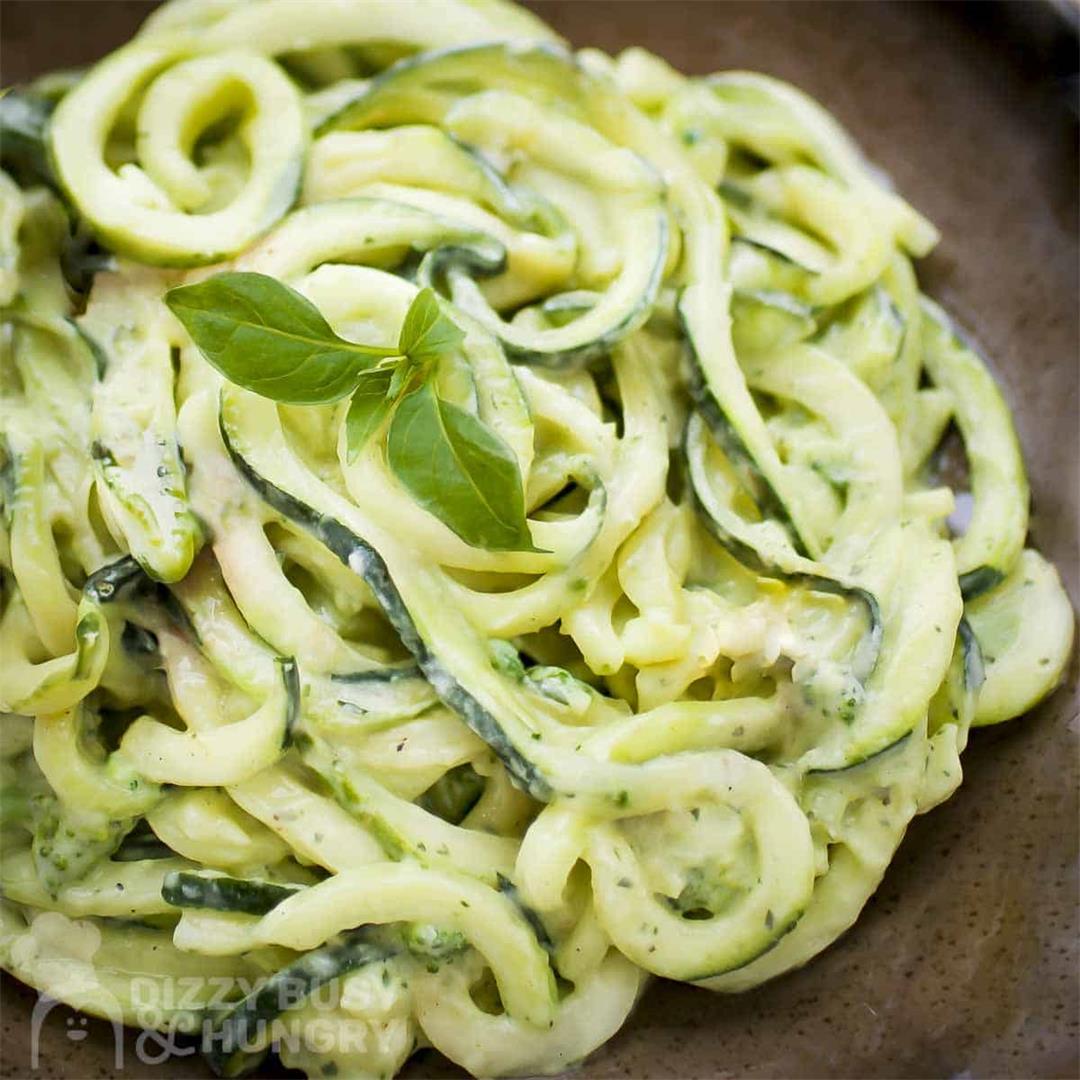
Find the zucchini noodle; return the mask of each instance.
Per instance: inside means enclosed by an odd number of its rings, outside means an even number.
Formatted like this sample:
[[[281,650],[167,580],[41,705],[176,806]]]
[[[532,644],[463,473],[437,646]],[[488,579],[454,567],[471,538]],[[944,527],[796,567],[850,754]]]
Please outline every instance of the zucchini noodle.
[[[1019,716],[1056,687],[1070,658],[1074,617],[1054,568],[1027,546],[1028,483],[1008,407],[980,355],[918,287],[911,264],[937,243],[936,230],[892,190],[833,119],[794,87],[741,71],[688,79],[645,51],[574,53],[534,17],[499,0],[170,0],[132,41],[77,78],[14,91],[0,105],[39,118],[45,153],[0,175],[2,392],[0,963],[19,978],[92,1014],[203,1034],[211,1064],[226,1076],[257,1068],[278,1021],[304,1033],[329,1020],[335,1039],[281,1041],[281,1058],[311,1075],[392,1076],[418,1046],[433,1046],[477,1076],[558,1073],[584,1058],[620,1029],[652,975],[740,992],[804,963],[848,929],[878,884],[912,818],[955,792],[970,728]],[[494,551],[469,541],[411,494],[395,471],[393,435],[352,447],[344,404],[278,404],[224,378],[165,304],[165,293],[228,272],[270,276],[304,297],[345,342],[395,342],[418,293],[428,288],[464,337],[437,362],[438,400],[485,431],[520,477],[529,545]],[[147,1019],[134,986],[196,976],[206,992]],[[967,480],[943,472],[941,446],[961,442]],[[286,980],[304,991],[289,1002],[274,997]],[[235,988],[212,1000],[213,978]]]

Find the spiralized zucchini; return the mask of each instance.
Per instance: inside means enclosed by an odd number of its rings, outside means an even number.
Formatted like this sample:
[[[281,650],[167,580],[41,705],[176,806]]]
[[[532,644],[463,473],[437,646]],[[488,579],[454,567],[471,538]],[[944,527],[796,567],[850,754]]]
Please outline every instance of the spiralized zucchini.
[[[0,655],[1,964],[21,979],[94,1014],[203,1033],[211,1065],[227,1076],[257,1067],[279,1024],[304,1038],[282,1045],[284,1061],[313,1075],[392,1076],[417,1046],[432,1045],[478,1076],[560,1073],[615,1034],[653,975],[738,992],[807,962],[853,924],[913,818],[956,790],[969,728],[1018,716],[1056,688],[1071,655],[1073,614],[1054,568],[1026,544],[1028,487],[1009,411],[982,359],[918,287],[911,263],[936,243],[936,230],[889,188],[831,116],[791,86],[746,72],[687,79],[645,51],[573,53],[532,16],[499,0],[170,0],[130,43],[71,82],[13,92],[31,116],[50,116],[34,169],[0,177],[2,492]],[[269,276],[293,291],[293,311],[346,350],[366,342],[399,368],[374,377],[380,392],[422,368],[392,355],[424,289],[452,326],[401,430],[343,400],[292,405],[232,383],[166,295],[226,273]],[[519,477],[524,540],[500,543],[513,508],[491,503],[488,534],[439,511],[439,490],[415,498],[401,472],[425,468],[419,440],[433,419],[472,435],[473,474]],[[132,987],[145,979],[200,982],[189,1003],[147,1015]],[[966,450],[970,490],[942,471],[940,446],[958,436]]]

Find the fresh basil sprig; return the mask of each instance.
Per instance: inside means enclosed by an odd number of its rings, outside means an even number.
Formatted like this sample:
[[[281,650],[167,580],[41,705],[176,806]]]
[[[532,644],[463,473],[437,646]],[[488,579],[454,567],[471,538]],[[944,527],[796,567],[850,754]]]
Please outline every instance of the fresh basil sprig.
[[[352,395],[345,419],[347,461],[353,461],[376,434],[387,428],[387,462],[394,475],[419,503],[470,545],[496,550],[534,550],[526,520],[522,482],[515,457],[507,445],[474,415],[436,396],[435,375],[440,357],[459,348],[466,335],[445,313],[431,288],[419,292],[407,311],[396,348],[357,344],[338,337],[312,302],[274,278],[255,273],[227,272],[169,291],[164,299],[208,361],[233,383],[273,400],[291,404],[325,404]]]

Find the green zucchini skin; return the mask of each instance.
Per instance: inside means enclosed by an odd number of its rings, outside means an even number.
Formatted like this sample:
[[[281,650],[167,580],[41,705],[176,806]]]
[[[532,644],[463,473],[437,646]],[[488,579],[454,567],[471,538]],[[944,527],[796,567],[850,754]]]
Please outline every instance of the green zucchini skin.
[[[781,498],[758,467],[739,434],[736,426],[724,412],[715,397],[707,387],[704,375],[698,360],[692,336],[680,312],[680,324],[686,341],[690,367],[689,391],[696,408],[715,439],[734,466],[747,490],[751,494],[764,516],[774,519],[784,528],[797,554],[809,558],[809,552]]]
[[[865,681],[873,671],[880,651],[883,633],[883,620],[878,600],[871,592],[858,586],[848,585],[827,576],[800,572],[788,572],[762,558],[754,548],[722,529],[706,511],[694,492],[694,504],[700,518],[711,535],[744,566],[758,574],[817,592],[840,596],[857,602],[864,607],[869,626],[866,642],[870,661],[864,663],[860,681]]]
[[[84,590],[88,597],[100,604],[112,602],[132,593],[142,592],[154,587],[154,584],[136,560],[130,556],[126,556],[116,561],[106,565],[91,574],[85,582]]]
[[[138,825],[126,836],[112,856],[113,861],[122,862],[165,859],[174,857],[175,853],[154,834],[144,822]]]
[[[662,282],[668,246],[668,228],[666,219],[661,213],[657,219],[657,253],[647,285],[634,305],[603,332],[570,347],[557,350],[526,347],[500,336],[500,343],[510,359],[520,363],[562,371],[578,369],[608,354],[619,341],[646,321],[651,311]],[[484,247],[459,245],[443,247],[432,251],[422,261],[417,274],[417,282],[421,285],[440,285],[451,271],[456,270],[481,277],[490,277],[502,272],[506,265],[505,251],[497,258]],[[588,305],[576,308],[577,313],[589,310]]]
[[[977,692],[985,680],[985,663],[981,647],[968,619],[964,616],[960,620],[958,627],[958,634],[963,648],[964,666],[963,670],[965,687],[972,692]]]
[[[420,286],[442,287],[447,273],[452,269],[460,269],[482,278],[495,276],[505,271],[508,264],[508,255],[502,244],[492,240],[488,242],[464,243],[450,243],[431,249],[422,258],[416,272],[416,283]]]
[[[535,76],[540,65],[545,69],[546,81],[560,89],[558,82],[569,77],[573,84],[582,82],[584,74],[568,48],[551,42],[534,42],[526,45],[499,43],[459,46],[425,52],[403,58],[379,74],[352,100],[324,120],[314,131],[317,137],[332,131],[385,126],[394,114],[389,111],[393,106],[391,90],[408,85],[408,80],[428,69],[435,62],[460,65],[465,69],[471,64],[480,64],[484,74],[483,80],[476,80],[476,90],[489,89],[493,81],[522,85],[527,91],[534,84],[528,75],[514,76],[518,71]],[[429,123],[437,117],[431,108],[421,119]],[[390,105],[380,105],[380,98],[391,97]]]
[[[990,591],[1004,580],[1005,574],[998,568],[988,565],[983,565],[960,575],[959,580],[961,594],[965,601],[969,601],[982,594]]]
[[[751,249],[774,266],[782,267],[783,272],[777,275],[784,283],[785,288],[790,287],[790,294],[796,297],[804,291],[803,285],[805,281],[815,276],[815,272],[808,267],[797,261],[790,255],[760,240],[743,235],[737,234],[732,236],[731,241],[733,251],[742,246],[747,249]],[[739,189],[722,184],[718,192],[726,199],[731,199],[735,191],[739,191],[740,198],[750,198]],[[736,281],[737,289],[740,284]]]
[[[162,885],[162,898],[172,905],[181,908],[195,908],[258,915],[267,913],[288,897],[299,891],[302,887],[228,877],[206,876],[201,874],[178,871],[167,874]]]
[[[105,351],[96,338],[92,335],[73,318],[65,317],[65,322],[70,325],[83,344],[92,359],[96,376],[99,381],[104,377],[108,366],[108,358]],[[112,264],[111,256],[107,256],[102,263],[91,268],[85,265],[81,268],[83,273],[92,273],[99,269],[108,269]]]
[[[878,600],[870,591],[858,586],[847,584],[827,576],[798,571],[787,571],[764,557],[752,546],[724,529],[708,512],[693,483],[693,470],[687,468],[687,474],[691,479],[690,488],[695,508],[699,518],[712,536],[737,560],[747,568],[761,575],[818,592],[841,596],[860,604],[865,610],[869,628],[865,640],[865,652],[860,662],[859,681],[864,683],[874,671],[880,653],[884,629],[883,618]],[[715,437],[719,430],[709,425],[708,414],[711,410],[718,421],[721,446],[727,451],[729,445],[722,440],[725,432],[737,439],[723,420],[711,396],[706,393],[699,411]]]
[[[330,676],[330,683],[336,689],[338,706],[349,713],[362,716],[382,712],[389,716],[419,716],[438,699],[415,662],[396,666],[351,672]]]
[[[843,775],[875,762],[879,761],[891,753],[898,752],[909,742],[912,736],[911,730],[905,732],[893,741],[862,757],[857,758],[837,767],[830,766],[812,767],[807,770],[807,774],[816,776]]]
[[[662,283],[669,242],[667,220],[663,213],[658,213],[657,220],[656,256],[648,280],[636,303],[602,333],[572,347],[554,351],[525,347],[504,339],[500,340],[510,359],[521,363],[564,371],[580,368],[609,354],[619,341],[646,322],[651,312]]]
[[[118,463],[115,452],[99,440],[94,440],[90,446],[90,456],[104,490],[115,496],[120,506],[126,508],[140,497],[125,486],[125,469]],[[180,536],[185,549],[178,564],[167,564],[155,572],[164,581],[175,581],[181,579],[204,541],[200,524],[181,501],[176,500],[179,507],[179,522],[170,530],[173,535]],[[184,478],[186,474],[180,473],[183,462],[179,462],[179,467],[174,470]],[[169,474],[158,474],[158,479],[165,480]],[[151,566],[151,559],[147,557],[147,565]],[[175,456],[179,460],[178,451]]]
[[[961,593],[968,602],[1002,584],[1019,559],[1028,530],[1030,492],[1019,441],[1010,412],[986,361],[973,342],[939,306],[923,298],[925,368],[934,384],[950,390],[956,401],[954,421],[964,442],[975,505],[966,533],[955,540]]]
[[[318,513],[259,474],[232,442],[225,424],[219,425],[223,442],[238,472],[271,508],[305,529],[321,542],[344,564],[363,578],[381,605],[391,625],[414,658],[420,670],[446,705],[458,713],[475,733],[495,751],[518,786],[540,801],[549,801],[552,795],[551,783],[505,736],[497,719],[452,677],[421,637],[382,558],[374,548],[338,521]]]
[[[301,703],[302,697],[299,668],[293,657],[275,660],[286,692],[286,715],[282,743],[284,749],[291,744],[294,732],[301,719],[302,711]]]
[[[91,574],[84,585],[84,591],[89,598],[101,605],[129,601],[136,601],[157,608],[175,625],[187,635],[197,637],[183,609],[166,586],[152,578],[133,556],[128,555],[104,566]]]
[[[499,891],[510,898],[518,908],[536,936],[537,940],[543,949],[550,955],[555,955],[555,945],[539,914],[532,908],[522,901],[519,891],[514,883],[500,873],[498,877],[498,887]]]
[[[1073,652],[1072,641],[1075,634],[1075,613],[1056,569],[1031,548],[1023,549],[1017,563],[999,586],[965,605],[966,620],[982,657],[982,680],[978,686],[972,727],[982,727],[1007,721],[1032,709],[1062,683]]]
[[[743,970],[772,951],[798,926],[805,912],[800,910],[778,930],[775,937],[770,940],[757,952],[735,966],[706,974],[701,975],[694,979],[689,981],[689,985],[702,987],[709,990],[708,981],[716,978]]]
[[[369,683],[394,683],[400,681],[423,677],[420,668],[415,664],[403,664],[403,665],[387,667],[348,673],[332,674],[330,678],[332,682],[353,685]]]
[[[305,998],[321,986],[367,965],[391,958],[399,952],[398,948],[374,942],[370,930],[362,928],[343,935],[334,942],[304,954],[292,963],[277,971],[224,1015],[213,1027],[203,1033],[202,1048],[203,1057],[218,1077],[235,1077],[254,1070],[266,1052],[253,1053],[248,1049],[258,1038],[267,1024],[279,1015],[285,1006],[293,1007],[298,1004],[297,995]]]
[[[430,51],[402,59],[375,77],[358,96],[324,121],[316,130],[316,137],[333,131],[385,126],[405,122],[439,124],[458,94],[498,87],[535,97],[537,83],[552,96],[588,95],[593,81],[568,49],[549,43],[532,43],[522,47],[501,42]],[[650,240],[648,276],[632,301],[613,313],[609,323],[601,331],[569,345],[540,347],[504,334],[481,318],[487,328],[497,335],[509,358],[521,363],[561,370],[577,369],[609,353],[620,340],[646,322],[662,284],[670,242],[667,214],[659,194],[655,200],[655,236]],[[505,262],[497,262],[489,253],[463,248],[433,253],[424,260],[418,279],[425,284],[445,277],[455,302],[477,318],[453,287],[453,273],[486,277],[500,272]]]

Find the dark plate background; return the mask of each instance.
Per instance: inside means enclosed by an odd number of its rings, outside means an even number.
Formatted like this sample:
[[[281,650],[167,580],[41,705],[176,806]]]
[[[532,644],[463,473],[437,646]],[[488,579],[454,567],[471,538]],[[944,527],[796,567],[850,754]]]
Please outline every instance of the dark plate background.
[[[1078,302],[1076,82],[1076,41],[1048,7],[1036,4],[609,2],[549,0],[531,4],[573,43],[615,49],[643,43],[689,73],[736,67],[763,70],[797,83],[834,111],[910,200],[940,226],[945,241],[922,270],[923,281],[982,342],[1013,406],[1032,477],[1035,543],[1061,568],[1075,605],[1078,594]],[[586,1064],[583,1077],[1074,1077],[1078,1075],[1077,890],[1078,839],[1076,661],[1067,686],[1022,722],[975,735],[965,758],[965,786],[946,806],[915,822],[881,889],[852,933],[807,968],[744,996],[727,999],[669,984],[654,986],[625,1030]],[[3,0],[0,75],[5,85],[52,68],[87,62],[127,38],[151,5],[131,0]],[[83,1023],[58,1009],[47,1024],[38,1077],[113,1076],[110,1031],[95,1021],[83,1042],[66,1037]],[[28,1076],[31,993],[4,980],[1,1075]],[[133,1064],[129,1039],[127,1076],[207,1076],[192,1057],[151,1070]],[[409,1076],[461,1075],[430,1052],[409,1064]]]

